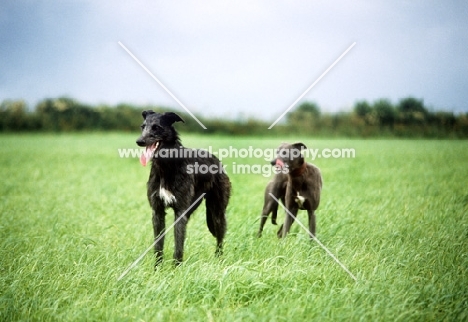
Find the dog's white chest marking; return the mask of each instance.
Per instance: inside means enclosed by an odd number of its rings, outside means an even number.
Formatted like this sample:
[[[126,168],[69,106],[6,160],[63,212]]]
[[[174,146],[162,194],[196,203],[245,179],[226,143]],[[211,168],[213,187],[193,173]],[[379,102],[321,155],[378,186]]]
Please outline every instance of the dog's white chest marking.
[[[174,195],[168,190],[160,186],[159,193],[160,198],[164,201],[165,205],[167,206],[177,201]]]
[[[304,205],[305,198],[298,193],[300,192],[297,192],[297,196],[295,197],[295,201],[301,209],[302,207],[303,209],[303,203]]]

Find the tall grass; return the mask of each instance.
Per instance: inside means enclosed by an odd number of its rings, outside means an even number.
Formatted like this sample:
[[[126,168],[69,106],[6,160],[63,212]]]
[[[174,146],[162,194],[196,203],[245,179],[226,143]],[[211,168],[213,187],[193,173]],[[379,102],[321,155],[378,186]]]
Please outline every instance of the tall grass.
[[[223,148],[231,145],[237,148],[276,148],[281,141],[301,141],[311,148],[354,148],[357,156],[351,159],[318,159],[313,162],[321,168],[325,183],[317,219],[317,237],[359,278],[356,282],[295,224],[290,235],[284,241],[276,238],[277,227],[268,222],[262,238],[255,238],[263,201],[263,190],[269,179],[260,174],[230,174],[234,192],[228,208],[228,229],[224,255],[220,258],[214,257],[215,241],[206,228],[203,205],[193,214],[188,226],[184,264],[176,269],[170,264],[173,248],[172,231],[166,236],[165,263],[153,271],[154,257],[149,254],[121,280],[116,279],[152,242],[151,211],[146,199],[146,185],[149,169],[141,167],[137,159],[119,157],[118,148],[133,148],[137,134],[104,134],[34,135],[5,135],[0,137],[0,214],[0,321],[28,320],[223,321],[397,320],[468,320],[468,191],[465,186],[468,181],[468,143],[464,141],[394,140],[316,140],[312,138],[246,138],[234,141],[231,137],[183,136],[185,146]],[[267,164],[263,159],[225,158],[228,173],[234,163]],[[307,224],[306,215],[300,211],[298,219]],[[168,210],[167,223],[173,222],[173,214]]]

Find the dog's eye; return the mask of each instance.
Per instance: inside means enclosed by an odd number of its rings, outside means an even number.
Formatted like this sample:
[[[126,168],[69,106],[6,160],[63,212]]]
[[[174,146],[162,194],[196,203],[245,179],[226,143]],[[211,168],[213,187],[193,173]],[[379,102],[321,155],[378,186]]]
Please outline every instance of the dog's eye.
[[[145,128],[145,124],[143,124],[139,127],[143,130]]]
[[[153,123],[152,128],[153,131],[162,130],[162,127],[156,124],[154,124]]]

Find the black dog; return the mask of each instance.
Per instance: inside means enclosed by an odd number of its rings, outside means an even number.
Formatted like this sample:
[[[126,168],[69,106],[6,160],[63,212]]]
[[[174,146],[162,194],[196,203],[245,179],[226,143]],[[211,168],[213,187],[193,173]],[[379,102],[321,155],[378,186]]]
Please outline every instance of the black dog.
[[[282,143],[278,149],[278,154],[276,159],[272,161],[278,168],[283,169],[287,167],[288,171],[287,178],[287,183],[284,196],[284,203],[289,212],[286,214],[284,223],[280,228],[277,234],[280,238],[286,236],[299,210],[307,210],[309,222],[309,231],[314,237],[316,232],[316,224],[315,211],[318,207],[320,202],[320,197],[322,186],[322,177],[319,168],[306,162],[301,152],[306,146],[302,143],[296,143],[294,144]]]
[[[181,144],[178,134],[172,125],[175,122],[184,122],[177,114],[170,112],[160,114],[149,110],[142,113],[144,121],[141,127],[142,135],[136,142],[139,146],[146,147],[145,153],[140,160],[144,166],[148,160],[152,161],[151,170],[147,187],[147,194],[149,202],[153,210],[153,227],[155,240],[160,238],[155,246],[156,260],[156,265],[162,261],[164,241],[165,219],[165,208],[173,208],[177,222],[174,229],[175,241],[174,259],[176,265],[182,262],[187,223],[190,216],[202,201],[201,195],[205,193],[204,197],[206,201],[206,219],[209,230],[217,240],[216,254],[221,254],[227,224],[225,214],[231,191],[231,184],[220,162],[216,157],[209,155],[208,151],[184,148]]]

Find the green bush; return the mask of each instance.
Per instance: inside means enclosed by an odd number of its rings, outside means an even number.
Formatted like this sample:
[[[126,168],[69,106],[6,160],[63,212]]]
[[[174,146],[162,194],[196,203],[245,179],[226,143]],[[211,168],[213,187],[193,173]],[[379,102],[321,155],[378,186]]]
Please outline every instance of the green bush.
[[[373,137],[377,136],[392,137],[460,138],[468,138],[468,114],[456,115],[452,112],[442,111],[431,111],[425,107],[422,99],[409,97],[401,99],[396,105],[387,99],[379,99],[371,103],[364,100],[357,101],[351,112],[323,113],[318,104],[306,101],[290,112],[271,131],[267,130],[271,122],[252,118],[231,120],[226,119],[197,117],[208,129],[204,129],[186,112],[176,112],[184,119],[185,125],[178,127],[182,132],[212,134],[239,135],[295,135],[300,134],[318,136],[326,136]],[[130,104],[119,104],[115,106],[104,105],[92,106],[67,97],[42,100],[31,110],[24,100],[4,100],[0,105],[0,132],[36,131],[55,132],[90,131],[94,130],[137,131],[142,121],[141,112],[150,109],[160,112],[174,110],[164,106],[137,106]]]

